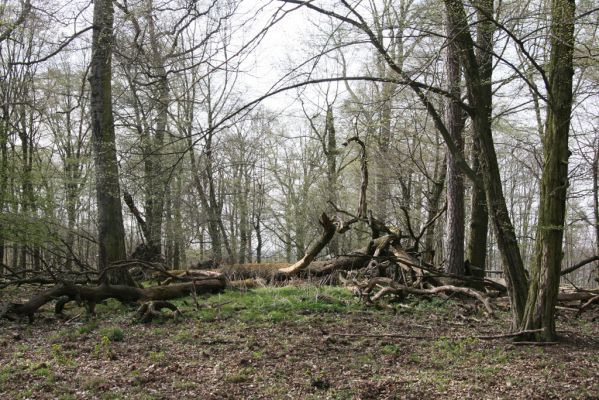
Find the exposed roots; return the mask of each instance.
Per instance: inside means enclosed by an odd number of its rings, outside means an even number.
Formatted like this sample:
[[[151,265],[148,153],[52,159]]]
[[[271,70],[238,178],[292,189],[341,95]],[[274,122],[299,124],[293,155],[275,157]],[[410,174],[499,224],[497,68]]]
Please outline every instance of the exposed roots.
[[[361,289],[361,298],[367,302],[374,303],[388,295],[396,295],[401,299],[405,298],[407,294],[422,295],[437,295],[443,293],[459,293],[476,299],[484,306],[486,313],[490,316],[494,316],[494,312],[489,298],[480,292],[472,288],[449,285],[438,286],[427,289],[423,289],[411,287],[396,282],[389,278],[373,278]]]
[[[155,318],[171,318],[175,320],[181,316],[181,312],[179,310],[175,305],[170,302],[166,301],[151,301],[141,305],[136,312],[136,317],[140,322],[147,323],[151,322]],[[170,310],[170,312],[163,313],[164,308]]]

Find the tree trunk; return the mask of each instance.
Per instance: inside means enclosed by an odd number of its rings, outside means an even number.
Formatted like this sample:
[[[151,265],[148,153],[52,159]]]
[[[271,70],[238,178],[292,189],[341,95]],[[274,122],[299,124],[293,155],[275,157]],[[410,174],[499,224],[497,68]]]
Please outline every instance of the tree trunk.
[[[485,269],[487,249],[488,221],[489,219],[484,187],[479,185],[473,185],[472,189],[470,223],[469,237],[467,242],[466,257],[471,268],[470,274],[481,278],[485,277]],[[493,0],[477,0],[476,5],[478,18],[476,55],[480,71],[481,85],[480,95],[485,97],[485,104],[489,104],[486,110],[488,120],[492,121],[492,98],[493,94],[492,87],[493,59],[493,36],[495,29],[494,23],[485,15],[492,15],[494,10]],[[472,168],[482,183],[483,179],[481,167],[481,153],[478,141],[474,139],[472,151]]]
[[[148,132],[144,155],[145,171],[145,203],[146,221],[149,233],[148,244],[155,257],[159,257],[162,251],[161,243],[165,196],[168,184],[168,175],[164,171],[164,141],[167,130],[169,99],[169,88],[165,66],[165,61],[160,49],[160,44],[153,17],[153,2],[150,0],[148,5],[146,18],[148,22],[149,43],[151,50],[151,58],[152,70],[156,77],[153,91],[156,114],[154,121],[153,132]]]
[[[185,249],[183,239],[183,229],[182,222],[183,224],[181,209],[182,185],[182,179],[181,172],[180,170],[175,178],[175,193],[173,201],[174,214],[173,239],[174,244],[173,247],[173,269],[179,269],[183,263]]]
[[[445,0],[450,20],[457,28],[456,42],[460,48],[460,53],[464,69],[469,105],[475,109],[471,112],[475,137],[481,152],[481,167],[490,218],[496,234],[498,247],[500,251],[510,298],[513,317],[513,328],[518,327],[523,319],[528,287],[527,278],[514,228],[509,214],[504,196],[489,116],[492,109],[491,99],[485,95],[483,76],[474,52],[474,43],[470,34],[468,21],[462,0]]]
[[[596,254],[599,254],[599,136],[597,136],[593,144],[594,146],[594,156],[592,165],[593,185],[592,193],[593,197],[593,204],[594,214],[595,230],[596,250]],[[596,262],[595,277],[599,281],[599,262]]]
[[[487,250],[488,220],[489,219],[484,188],[474,184],[472,188],[469,233],[466,250],[466,259],[470,266],[470,274],[477,277],[483,278],[485,275],[485,269]],[[473,145],[472,166],[473,170],[482,177],[480,165],[480,154],[477,140]]]
[[[263,243],[262,240],[261,219],[259,215],[258,215],[255,220],[254,225],[254,229],[256,233],[256,263],[260,264],[262,261],[262,247]]]
[[[327,105],[325,128],[323,143],[325,146],[325,153],[327,161],[327,200],[333,204],[337,205],[339,200],[338,189],[338,182],[337,161],[336,163],[337,153],[336,134],[334,122],[334,117],[332,105]],[[329,244],[330,253],[335,256],[339,255],[339,238],[334,235]]]
[[[242,159],[239,171],[239,184],[237,189],[239,192],[238,196],[239,208],[239,241],[238,262],[243,265],[246,261],[249,238],[251,234],[251,229],[249,223],[249,216],[248,199],[250,192],[250,179],[247,164],[246,166]],[[250,258],[248,262],[251,262],[251,256]]]
[[[463,175],[457,164],[451,151],[447,151],[447,219],[445,249],[446,264],[445,271],[451,274],[464,275],[464,239],[465,231],[464,220],[465,216],[464,205],[464,180]],[[458,45],[453,40],[456,34],[456,26],[446,17],[446,27],[449,43],[446,49],[446,64],[448,91],[454,98],[446,100],[446,125],[456,148],[463,156],[464,144],[462,133],[465,126],[459,101],[461,93],[460,86],[461,76]]]
[[[89,80],[90,84],[90,106],[92,126],[92,138],[94,154],[98,216],[98,239],[99,247],[98,268],[103,271],[110,267],[111,263],[126,258],[125,237],[122,215],[120,195],[119,176],[116,153],[114,125],[112,107],[111,60],[113,40],[113,16],[114,12],[112,0],[95,0],[94,4],[92,50]],[[104,276],[107,282],[114,284],[135,285],[125,268],[109,268]]]
[[[9,312],[4,311],[3,317],[10,313],[22,316],[28,316],[31,321],[35,313],[40,307],[49,302],[65,295],[71,301],[86,301],[89,312],[93,312],[96,304],[104,299],[113,298],[125,302],[163,300],[168,300],[183,297],[193,292],[197,294],[210,293],[216,293],[225,289],[226,285],[225,279],[221,277],[196,279],[195,281],[163,286],[159,286],[147,288],[140,288],[123,285],[103,285],[96,287],[89,287],[70,284],[62,284],[34,296],[27,302],[23,304],[12,304]],[[56,312],[60,313],[66,302],[57,303]]]
[[[4,226],[3,228],[2,216],[4,212],[5,199],[7,194],[8,184],[8,175],[9,171],[8,166],[8,131],[9,123],[8,102],[4,100],[1,107],[2,111],[2,115],[0,121],[0,273],[4,272],[2,265],[4,263],[5,247]]]
[[[568,185],[568,160],[570,153],[568,146],[569,129],[573,95],[572,91],[574,34],[575,0],[553,0],[551,16],[551,56],[548,70],[549,82],[548,93],[549,103],[545,133],[543,138],[544,164],[542,176],[535,256],[535,260],[531,271],[531,281],[524,319],[521,325],[522,329],[544,329],[535,335],[538,340],[552,341],[556,336],[554,315],[559,287],[565,215],[566,211],[566,197]]]
[[[211,241],[212,251],[212,258],[218,261],[222,261],[222,251],[220,229],[217,218],[208,200],[200,174],[198,165],[193,147],[191,135],[188,135],[187,140],[188,142],[192,173],[194,181],[200,202],[206,214],[208,233]]]
[[[442,152],[437,151],[435,163],[436,164],[435,169],[431,192],[428,199],[427,221],[432,221],[439,212],[440,208],[441,197],[445,184],[447,169],[446,158],[444,155],[441,161],[440,157]],[[424,253],[423,260],[429,264],[433,264],[435,256],[435,232],[439,226],[437,222],[431,224],[426,230],[423,249]]]
[[[497,245],[501,254],[501,258],[505,273],[506,282],[508,286],[513,317],[512,328],[518,328],[524,316],[528,286],[525,269],[513,224],[509,215],[503,191],[493,136],[490,116],[492,108],[491,99],[485,95],[483,76],[474,52],[474,43],[470,34],[468,19],[461,0],[445,0],[448,15],[459,32],[455,39],[459,46],[468,94],[468,103],[475,109],[472,113],[472,122],[475,138],[480,148],[480,159],[488,210],[497,239]]]

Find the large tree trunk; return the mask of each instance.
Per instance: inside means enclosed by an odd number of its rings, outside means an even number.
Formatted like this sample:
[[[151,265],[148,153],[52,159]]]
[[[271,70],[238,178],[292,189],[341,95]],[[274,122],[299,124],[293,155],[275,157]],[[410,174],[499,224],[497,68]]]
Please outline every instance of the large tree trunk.
[[[447,151],[447,221],[445,247],[445,271],[451,274],[464,275],[464,241],[465,231],[464,220],[465,216],[464,203],[464,180],[463,175],[452,153]],[[459,101],[461,93],[460,86],[461,76],[458,45],[453,40],[456,34],[456,26],[446,17],[446,27],[449,43],[446,50],[446,64],[448,92],[454,97],[446,100],[446,125],[456,148],[463,156],[464,144],[462,133],[465,126]]]
[[[544,166],[541,181],[541,191],[537,232],[535,259],[532,269],[531,284],[529,289],[525,315],[521,325],[522,329],[544,329],[536,335],[537,339],[551,341],[556,337],[554,315],[559,287],[565,214],[566,214],[566,197],[568,185],[568,160],[569,156],[568,141],[573,96],[572,91],[575,9],[575,0],[552,0],[551,39],[551,56],[548,69],[549,81],[548,95],[549,103],[547,114],[546,130],[543,138],[544,158]]]
[[[92,138],[94,154],[98,216],[98,236],[99,250],[98,265],[100,270],[106,270],[105,278],[107,282],[114,284],[135,285],[129,274],[125,268],[109,268],[111,263],[126,258],[125,240],[120,197],[119,175],[117,162],[113,114],[112,109],[111,59],[113,40],[113,16],[114,12],[112,0],[95,0],[94,5],[92,51],[89,80],[90,84],[90,105],[92,125]]]
[[[473,185],[472,189],[469,234],[466,249],[466,258],[470,266],[470,274],[481,278],[485,276],[485,269],[487,249],[488,221],[488,213],[484,188],[478,185]],[[472,167],[474,171],[482,177],[480,165],[480,153],[477,140],[475,141],[473,147]]]
[[[493,61],[493,36],[495,29],[494,22],[485,16],[493,15],[493,0],[476,0],[478,22],[477,27],[477,40],[476,55],[479,67],[481,82],[480,95],[485,97],[485,102],[488,106],[486,112],[488,120],[492,121],[492,98],[493,94],[492,85]],[[484,187],[480,185],[473,185],[471,200],[470,227],[466,251],[466,257],[471,267],[471,274],[482,279],[485,275],[485,269],[487,249],[488,221],[489,219]],[[478,141],[474,139],[472,151],[472,168],[482,182],[483,180],[481,165],[481,153]]]
[[[596,254],[599,254],[599,136],[597,136],[593,144],[594,148],[594,156],[592,165],[593,185],[592,196],[593,194],[593,204],[594,214],[595,230],[596,250]],[[596,262],[595,277],[599,283],[599,262]]]
[[[169,89],[164,57],[161,52],[160,44],[153,17],[153,2],[149,1],[147,12],[148,27],[151,51],[152,72],[157,76],[154,92],[154,100],[156,112],[153,135],[149,132],[144,158],[145,166],[145,200],[146,220],[149,232],[148,243],[151,249],[155,252],[155,256],[160,256],[162,249],[161,245],[165,195],[168,183],[168,175],[164,170],[164,141],[167,131],[169,100]]]
[[[474,43],[470,34],[468,21],[462,0],[445,0],[450,20],[455,25],[459,33],[455,38],[461,49],[460,53],[464,69],[469,103],[474,109],[472,117],[475,139],[478,143],[481,153],[481,167],[490,218],[497,237],[497,244],[499,248],[505,272],[506,282],[508,286],[513,317],[513,328],[518,327],[523,319],[528,287],[527,278],[514,228],[507,207],[503,191],[497,158],[493,139],[491,121],[489,117],[492,106],[489,96],[485,95],[483,76],[474,52]]]

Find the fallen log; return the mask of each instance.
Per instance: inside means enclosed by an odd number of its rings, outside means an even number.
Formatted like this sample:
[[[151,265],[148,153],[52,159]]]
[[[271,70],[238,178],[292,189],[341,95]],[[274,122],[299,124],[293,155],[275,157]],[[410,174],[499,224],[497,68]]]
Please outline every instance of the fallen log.
[[[124,302],[168,300],[183,297],[193,292],[198,294],[219,292],[225,289],[226,285],[225,279],[221,277],[214,277],[166,286],[159,286],[147,288],[142,288],[119,285],[103,285],[92,287],[70,284],[60,284],[34,296],[27,302],[23,304],[12,303],[4,314],[0,314],[0,318],[28,317],[33,322],[34,315],[42,306],[53,300],[64,298],[55,306],[55,313],[61,314],[65,304],[71,301],[84,302],[89,313],[93,313],[98,302],[111,298]]]
[[[174,270],[156,271],[156,278],[165,277],[167,278],[161,282],[160,281],[160,285],[168,285],[173,282],[177,281],[184,282],[190,282],[207,278],[217,278],[223,275],[219,271],[202,270],[196,270]]]
[[[597,293],[589,292],[585,291],[581,291],[579,292],[562,292],[558,294],[558,301],[564,302],[573,301],[586,301],[591,299],[596,296],[597,296]]]

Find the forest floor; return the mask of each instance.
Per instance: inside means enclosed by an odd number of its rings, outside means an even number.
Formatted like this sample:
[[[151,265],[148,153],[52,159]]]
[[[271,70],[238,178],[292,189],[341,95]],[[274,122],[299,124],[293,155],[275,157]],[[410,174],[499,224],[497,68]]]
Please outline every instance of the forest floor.
[[[495,320],[483,316],[471,302],[415,299],[381,308],[361,304],[343,288],[308,286],[292,286],[221,294],[199,298],[197,303],[190,298],[176,301],[184,316],[177,321],[169,320],[144,324],[133,322],[134,309],[112,300],[97,307],[97,316],[87,320],[83,308],[74,306],[66,310],[67,319],[56,319],[48,307],[32,324],[0,321],[0,399],[433,399],[541,399],[560,398],[599,399],[599,321],[597,308],[576,319],[569,311],[559,311],[558,328],[562,336],[560,343],[548,346],[515,345],[508,339],[481,340],[475,336],[507,332],[509,315],[502,311]],[[0,293],[0,301],[10,298],[11,293]],[[407,337],[392,337],[385,334],[403,335]]]

